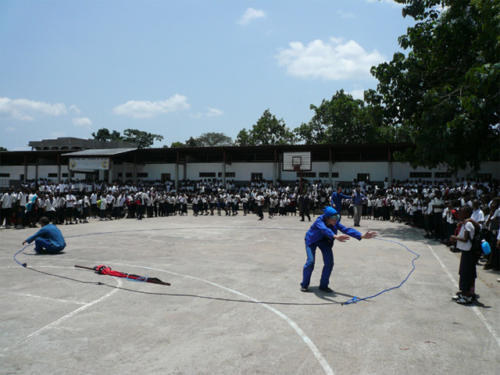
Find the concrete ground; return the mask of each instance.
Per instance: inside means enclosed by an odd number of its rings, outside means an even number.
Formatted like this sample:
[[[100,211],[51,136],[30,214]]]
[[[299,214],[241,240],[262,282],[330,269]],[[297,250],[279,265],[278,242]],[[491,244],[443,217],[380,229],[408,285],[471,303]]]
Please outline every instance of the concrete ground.
[[[244,217],[193,216],[99,222],[61,227],[68,244],[64,254],[37,256],[31,245],[17,258],[29,265],[25,269],[14,262],[13,255],[34,229],[0,230],[0,374],[297,374],[497,374],[500,367],[500,284],[496,281],[498,274],[478,268],[477,292],[481,295],[479,305],[463,306],[450,301],[456,287],[459,257],[440,244],[424,239],[420,231],[400,224],[377,221],[362,221],[361,231],[377,230],[380,239],[335,243],[335,265],[331,280],[335,294],[325,294],[317,289],[323,260],[318,256],[310,293],[300,293],[299,285],[305,254],[303,237],[310,224],[289,216],[259,221],[252,215]],[[75,264],[90,266],[105,264],[117,270],[155,277],[172,283],[170,287],[129,281],[74,268]],[[420,254],[415,271],[401,287],[370,300],[348,305],[340,305],[354,296],[365,297],[398,284],[410,273],[413,256],[404,246]],[[352,220],[344,218],[344,225],[352,225]]]

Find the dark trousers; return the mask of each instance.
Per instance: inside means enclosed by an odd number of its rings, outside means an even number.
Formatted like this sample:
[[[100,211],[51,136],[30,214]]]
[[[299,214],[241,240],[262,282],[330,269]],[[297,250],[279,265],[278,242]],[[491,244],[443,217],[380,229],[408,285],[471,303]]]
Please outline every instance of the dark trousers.
[[[311,245],[306,245],[306,249],[307,259],[305,264],[303,268],[303,279],[301,283],[302,287],[306,288],[309,286],[312,273],[314,269],[315,260],[316,248],[319,247],[322,253],[324,264],[321,277],[320,283],[320,287],[324,288],[328,287],[329,283],[329,279],[331,275],[333,269],[334,263],[334,258],[332,248],[332,243],[326,240],[323,240]]]
[[[459,283],[459,289],[464,293],[470,294],[474,293],[475,280],[477,276],[476,269],[477,255],[472,249],[468,251],[462,251],[461,256],[459,270],[459,276],[460,274]]]
[[[59,247],[55,247],[51,242],[44,238],[36,238],[35,241],[35,249],[36,253],[40,254],[47,253],[54,254],[58,253],[64,249],[64,248]]]
[[[0,211],[0,227],[3,223],[5,219],[5,226],[9,226],[10,224],[12,212],[11,208],[1,208]]]

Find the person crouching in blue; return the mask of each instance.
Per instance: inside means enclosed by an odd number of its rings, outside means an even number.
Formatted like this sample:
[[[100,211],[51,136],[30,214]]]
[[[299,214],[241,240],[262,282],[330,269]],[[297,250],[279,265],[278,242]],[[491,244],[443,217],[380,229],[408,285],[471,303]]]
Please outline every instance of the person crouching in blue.
[[[23,244],[35,242],[35,250],[37,254],[55,254],[61,252],[65,248],[66,244],[62,234],[60,230],[54,225],[50,224],[48,217],[42,216],[39,221],[42,227],[39,231],[24,241]]]
[[[377,233],[368,231],[363,235],[355,229],[346,227],[340,224],[340,214],[331,206],[324,208],[323,215],[319,216],[307,232],[305,238],[305,245],[307,256],[307,260],[303,269],[303,279],[301,283],[301,291],[307,292],[310,283],[310,279],[314,268],[316,249],[318,246],[322,253],[324,264],[321,277],[319,289],[325,292],[330,293],[334,291],[328,287],[329,279],[333,269],[334,261],[332,248],[335,240],[342,242],[346,241],[351,237],[358,239],[368,239],[376,237]],[[346,235],[337,235],[338,229]]]

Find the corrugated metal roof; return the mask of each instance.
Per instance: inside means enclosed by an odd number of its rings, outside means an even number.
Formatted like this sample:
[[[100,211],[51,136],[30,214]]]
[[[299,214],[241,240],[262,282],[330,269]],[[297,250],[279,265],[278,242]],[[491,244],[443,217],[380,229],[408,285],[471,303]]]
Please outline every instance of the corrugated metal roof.
[[[68,156],[72,157],[85,156],[89,157],[90,156],[111,156],[126,153],[137,150],[137,148],[113,148],[109,149],[91,149],[80,151],[62,154],[62,156]]]

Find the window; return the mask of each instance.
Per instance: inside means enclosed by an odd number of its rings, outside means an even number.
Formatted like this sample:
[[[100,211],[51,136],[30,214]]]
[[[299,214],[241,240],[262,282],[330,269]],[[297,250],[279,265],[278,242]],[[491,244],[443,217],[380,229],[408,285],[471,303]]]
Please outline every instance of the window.
[[[262,181],[263,179],[263,174],[261,173],[251,173],[251,181]]]
[[[216,177],[216,173],[214,172],[199,172],[199,177],[205,178],[210,177]]]
[[[118,178],[121,178],[123,175],[120,171],[117,175]]]
[[[319,172],[319,177],[322,178],[328,178],[329,176],[329,172]],[[337,172],[332,172],[331,177],[335,178],[339,177],[339,173]]]
[[[6,178],[10,177],[10,173],[0,173],[0,178]]]
[[[297,177],[298,177],[315,178],[316,176],[316,172],[297,172]]]
[[[430,172],[410,172],[409,177],[412,178],[430,178],[432,177],[432,173]]]
[[[370,174],[368,173],[358,173],[357,175],[357,179],[358,183],[360,181],[370,181]]]
[[[235,176],[235,172],[226,172],[225,175],[226,178],[234,178]],[[222,172],[218,172],[218,177],[221,178],[222,176]]]
[[[435,178],[449,178],[451,177],[451,173],[449,172],[435,172],[434,175]]]
[[[146,178],[148,177],[148,173],[144,172],[139,172],[141,173],[137,173],[137,177],[142,178]]]
[[[51,178],[57,178],[58,176],[58,174],[56,173],[48,173],[48,177]]]
[[[68,177],[68,173],[62,173],[62,177]]]
[[[172,180],[171,179],[171,174],[169,173],[162,173],[161,176],[161,181],[163,182]]]

